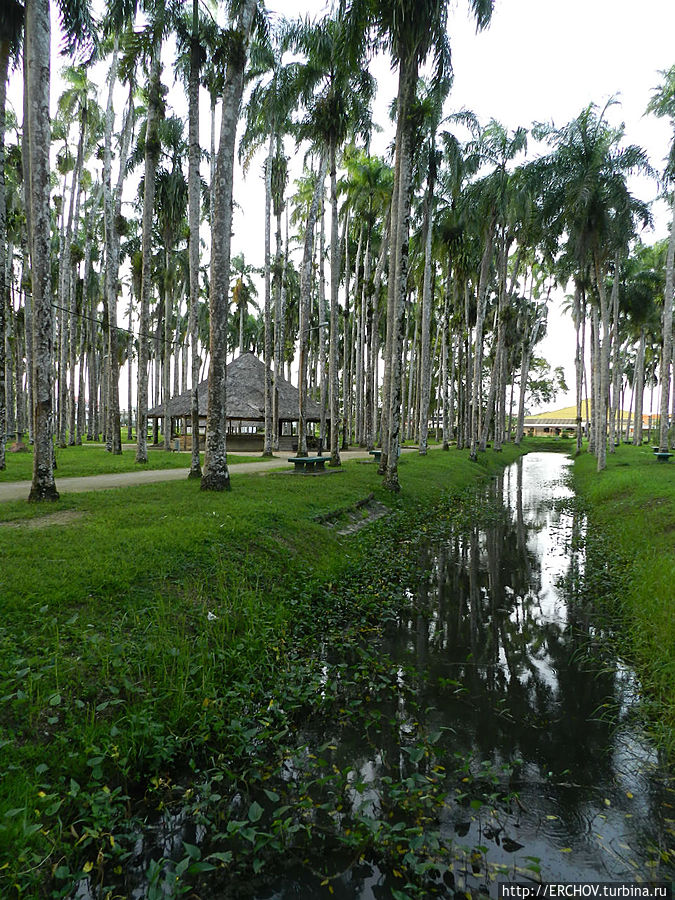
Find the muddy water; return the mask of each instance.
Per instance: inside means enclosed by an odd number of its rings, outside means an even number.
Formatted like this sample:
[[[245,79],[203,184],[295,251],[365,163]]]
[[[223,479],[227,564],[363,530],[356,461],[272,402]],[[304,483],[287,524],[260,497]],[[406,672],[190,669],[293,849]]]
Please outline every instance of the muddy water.
[[[614,654],[610,627],[602,623],[578,591],[584,575],[584,520],[574,511],[566,478],[569,461],[560,454],[536,453],[519,460],[491,485],[482,516],[425,549],[426,571],[417,588],[414,613],[392,623],[378,652],[398,666],[401,691],[396,712],[397,734],[335,729],[331,734],[336,748],[330,763],[353,768],[377,796],[386,761],[400,757],[403,774],[412,767],[402,748],[410,734],[421,727],[438,736],[435,751],[449,766],[462,759],[465,772],[448,779],[447,796],[439,815],[441,836],[451,849],[454,874],[436,889],[441,896],[454,896],[454,890],[477,889],[495,896],[497,881],[668,880],[673,879],[675,795],[656,753],[639,730],[636,714],[640,688],[632,671]],[[359,900],[397,896],[401,883],[363,859],[331,881],[331,893],[306,866],[300,865],[255,894],[258,900],[334,896]],[[417,699],[415,711],[406,711],[405,693]],[[310,746],[320,735],[303,734]],[[374,798],[371,815],[382,815]]]

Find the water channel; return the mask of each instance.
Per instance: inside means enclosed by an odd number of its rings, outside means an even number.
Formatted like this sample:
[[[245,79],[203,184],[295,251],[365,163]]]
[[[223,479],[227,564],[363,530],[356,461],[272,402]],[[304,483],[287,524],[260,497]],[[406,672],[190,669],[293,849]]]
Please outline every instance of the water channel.
[[[531,453],[509,467],[469,504],[460,525],[449,523],[441,539],[420,540],[420,579],[405,588],[408,598],[374,644],[346,660],[332,647],[320,648],[318,691],[335,694],[335,711],[356,713],[302,722],[281,767],[270,775],[259,805],[235,796],[221,817],[222,830],[235,837],[232,819],[248,847],[255,823],[272,830],[262,811],[266,796],[287,805],[289,822],[304,802],[309,811],[292,826],[313,835],[297,854],[266,861],[263,871],[246,883],[223,883],[215,872],[195,896],[284,900],[295,898],[365,900],[427,896],[454,897],[467,892],[496,898],[498,881],[671,881],[675,875],[675,796],[673,782],[639,725],[640,687],[633,672],[616,653],[617,638],[584,591],[586,524],[568,487],[569,458],[557,453]],[[127,871],[127,897],[146,897],[148,861],[160,850],[170,875],[184,843],[201,846],[202,859],[228,845],[213,844],[207,830],[184,814],[167,814],[143,835]],[[428,868],[429,893],[407,893],[404,869],[412,861]],[[347,836],[358,829],[372,830],[371,853]],[[333,829],[334,839],[314,840]],[[168,876],[159,895],[168,894]]]
[[[442,734],[433,747],[438,759],[468,759],[465,776],[449,790],[439,816],[441,836],[451,849],[455,868],[442,897],[467,888],[496,895],[496,881],[671,880],[675,872],[675,793],[655,751],[642,734],[635,713],[640,690],[633,672],[606,646],[611,630],[577,594],[584,575],[584,521],[573,507],[567,477],[570,460],[558,453],[531,453],[509,467],[489,488],[487,524],[479,522],[450,534],[442,543],[424,547],[427,574],[418,587],[414,614],[390,624],[380,650],[396,664],[426,716],[425,733]],[[342,731],[330,735],[336,748],[331,762],[341,768],[349,764],[372,789],[372,816],[378,816],[378,782],[394,758],[408,774],[416,757],[401,748],[417,726],[398,699],[399,747],[380,739]],[[392,897],[399,882],[373,864],[360,863],[331,882],[332,893],[302,866],[255,895],[258,900],[332,896],[352,900]],[[463,784],[484,789],[477,799]],[[320,736],[303,735],[310,744]]]

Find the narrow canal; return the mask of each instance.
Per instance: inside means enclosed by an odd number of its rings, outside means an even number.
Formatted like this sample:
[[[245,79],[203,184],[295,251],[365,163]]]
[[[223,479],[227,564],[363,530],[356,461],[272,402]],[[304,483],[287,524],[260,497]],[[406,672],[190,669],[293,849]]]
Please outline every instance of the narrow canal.
[[[639,726],[640,685],[617,651],[621,644],[588,585],[587,568],[594,565],[593,584],[602,582],[604,563],[586,559],[586,524],[568,486],[570,460],[557,453],[531,453],[445,517],[442,507],[427,534],[400,536],[401,551],[418,555],[413,579],[396,587],[401,596],[383,629],[316,648],[314,660],[300,660],[253,728],[241,725],[247,773],[243,775],[221,759],[161,814],[149,817],[124,870],[123,897],[152,898],[181,895],[222,900],[407,900],[431,897],[497,897],[498,882],[671,881],[675,874],[675,795],[671,778]],[[93,897],[88,879],[79,885],[78,900]]]
[[[449,773],[436,812],[436,862],[441,862],[429,895],[450,896],[467,888],[495,896],[497,881],[671,880],[675,872],[675,795],[656,753],[640,732],[636,711],[640,690],[632,671],[615,655],[616,639],[582,593],[585,562],[585,521],[576,513],[567,479],[569,459],[556,453],[531,453],[512,465],[490,486],[473,521],[452,530],[442,542],[422,546],[426,566],[414,602],[415,613],[392,622],[376,654],[397,668],[399,694],[375,707],[366,728],[336,728],[329,734],[329,766],[348,774],[347,800],[377,820],[388,816],[383,788],[394,773],[416,796],[428,775]],[[385,871],[363,858],[324,884],[303,864],[256,894],[257,900],[331,896],[353,900],[407,896],[404,876],[391,864]],[[315,748],[321,736],[308,730],[298,742]]]

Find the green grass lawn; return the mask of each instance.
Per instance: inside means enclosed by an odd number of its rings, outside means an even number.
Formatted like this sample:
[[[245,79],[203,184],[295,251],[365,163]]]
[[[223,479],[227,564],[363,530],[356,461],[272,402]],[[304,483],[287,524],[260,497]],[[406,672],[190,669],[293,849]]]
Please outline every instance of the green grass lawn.
[[[653,706],[652,713],[662,738],[672,746],[675,729],[675,463],[656,461],[649,446],[637,447],[621,445],[615,454],[607,454],[607,470],[597,474],[595,458],[585,452],[576,459],[574,469],[575,488],[587,507],[592,532],[601,536],[604,546],[601,551],[610,556],[615,615],[621,618],[622,647],[637,667]]]
[[[190,758],[197,767],[211,753],[234,752],[238,721],[264,700],[297,648],[293,636],[304,621],[307,628],[324,628],[311,607],[311,597],[350,570],[364,571],[364,535],[340,538],[316,518],[351,506],[371,493],[399,513],[433,502],[443,493],[456,492],[514,459],[518,452],[512,446],[499,455],[488,453],[472,464],[466,451],[433,451],[425,458],[409,453],[400,460],[401,495],[384,492],[373,461],[353,461],[325,477],[233,474],[231,493],[200,492],[198,484],[187,481],[69,495],[53,504],[30,505],[23,501],[0,504],[0,772],[0,891],[3,876],[35,897],[59,860],[66,881],[101,844],[106,859],[116,858],[127,813],[123,797],[145,791],[151,778]],[[58,513],[66,518],[61,524],[35,529],[36,520]],[[119,835],[116,846],[100,835]],[[89,454],[106,454],[96,448],[82,448]],[[380,561],[372,585],[382,577]]]
[[[374,461],[352,461],[326,476],[233,474],[230,493],[203,492],[189,480],[68,495],[53,504],[32,505],[22,501],[0,504],[0,828],[0,896],[65,897],[83,872],[124,865],[124,854],[133,844],[133,809],[138,801],[161,803],[179,769],[198,781],[215,761],[232,772],[258,751],[248,727],[283,683],[293,692],[308,689],[293,669],[337,629],[380,623],[395,579],[402,579],[407,561],[402,521],[422,521],[441,496],[457,494],[516,458],[519,450],[507,444],[499,455],[489,451],[472,464],[466,451],[432,450],[424,459],[411,451],[400,457],[401,494],[384,492]],[[647,451],[623,449],[609,461],[608,471],[595,478],[589,457],[581,457],[574,466],[580,489],[625,570],[627,626],[641,659],[661,648],[654,674],[661,695],[672,677],[672,662],[673,465],[658,466]],[[352,507],[371,493],[397,516],[345,538],[319,523],[322,516]],[[59,451],[73,463],[69,474],[82,474],[83,458],[92,456],[90,475],[115,459],[96,446]],[[365,587],[354,606],[340,607],[338,584],[357,575]],[[569,441],[527,441],[528,449],[573,449]],[[153,452],[163,466],[186,455]],[[134,469],[133,450],[116,460]],[[63,517],[59,524],[35,527],[56,514]],[[291,693],[285,699],[289,709],[303,701]]]
[[[177,452],[154,449],[150,444],[148,450],[148,462],[142,465],[135,462],[135,449],[124,449],[121,455],[116,455],[106,452],[105,445],[98,443],[56,449],[57,468],[55,474],[56,479],[74,476],[81,476],[136,471],[140,469],[163,469],[182,468],[190,470],[191,452]],[[0,472],[0,483],[32,479],[33,448],[29,447],[28,452],[16,453],[6,452],[6,468]],[[242,462],[262,461],[262,455],[241,456],[229,455],[228,462],[232,465]],[[204,453],[200,453],[200,459],[203,464]]]

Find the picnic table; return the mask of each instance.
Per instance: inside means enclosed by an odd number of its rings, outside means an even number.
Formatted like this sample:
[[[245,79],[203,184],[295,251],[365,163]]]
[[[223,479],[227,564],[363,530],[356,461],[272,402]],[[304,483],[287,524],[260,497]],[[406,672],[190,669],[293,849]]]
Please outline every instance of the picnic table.
[[[288,462],[293,462],[295,467],[295,471],[310,472],[317,471],[324,471],[326,459],[330,457],[318,456],[308,457],[294,457],[288,458]]]

